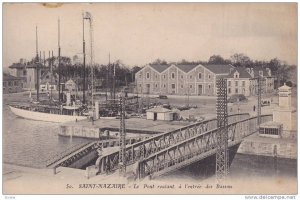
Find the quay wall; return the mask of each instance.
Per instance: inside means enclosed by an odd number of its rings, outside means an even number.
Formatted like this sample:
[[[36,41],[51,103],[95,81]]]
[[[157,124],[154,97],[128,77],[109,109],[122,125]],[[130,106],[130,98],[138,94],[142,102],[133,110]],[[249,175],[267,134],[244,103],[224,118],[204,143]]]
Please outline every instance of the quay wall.
[[[62,136],[73,137],[79,137],[93,139],[98,139],[103,136],[106,137],[109,131],[109,134],[113,135],[113,133],[117,133],[119,132],[119,128],[105,127],[101,128],[95,127],[89,127],[81,126],[75,125],[77,126],[67,125],[61,125],[59,131],[58,135]],[[150,134],[148,135],[158,134],[162,132],[145,130],[130,129],[126,129],[127,134],[128,133],[139,134]]]
[[[293,159],[297,159],[297,143],[292,141],[285,141],[281,139],[283,138],[277,138],[279,139],[274,139],[270,141],[264,139],[260,141],[247,139],[242,142],[238,150],[238,153],[245,154],[253,155],[268,156],[276,157]]]

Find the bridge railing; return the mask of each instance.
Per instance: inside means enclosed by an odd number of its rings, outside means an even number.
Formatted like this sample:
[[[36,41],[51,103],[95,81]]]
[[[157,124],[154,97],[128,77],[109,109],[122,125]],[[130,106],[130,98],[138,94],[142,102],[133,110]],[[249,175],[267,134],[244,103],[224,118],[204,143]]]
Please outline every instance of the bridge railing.
[[[138,162],[138,170],[137,174],[140,179],[149,176],[153,177],[162,175],[183,167],[198,161],[215,153],[217,145],[217,134],[219,133],[217,127],[204,133],[194,136],[176,144],[157,152],[146,158]],[[258,130],[257,117],[253,117],[248,119],[244,119],[240,121],[232,123],[228,125],[228,137],[229,147],[240,143],[244,137],[254,133]],[[261,117],[262,123],[268,121],[272,121],[272,115],[263,115]]]
[[[110,147],[119,146],[119,139],[106,139],[108,140],[95,141],[91,142],[87,142],[83,144],[76,145],[66,151],[67,152],[60,153],[51,158],[46,161],[46,167],[51,168],[59,167],[60,166],[67,167],[80,158],[81,158],[92,151],[95,151],[99,148],[106,148]],[[138,142],[147,138],[149,137],[139,137],[137,138],[130,138],[126,139],[126,144],[130,145],[131,144]]]
[[[142,141],[126,147],[125,160],[126,158],[126,165],[132,164],[140,160],[148,157],[152,154],[161,150],[169,147],[187,139],[195,136],[210,130],[217,128],[217,119],[211,119],[189,125],[182,128],[159,134]],[[99,162],[99,173],[108,173],[114,171],[118,169],[119,159],[119,151],[116,151],[108,155],[103,155]],[[242,114],[236,114],[228,116],[229,123],[231,123],[245,119],[249,118],[249,113],[244,113]]]

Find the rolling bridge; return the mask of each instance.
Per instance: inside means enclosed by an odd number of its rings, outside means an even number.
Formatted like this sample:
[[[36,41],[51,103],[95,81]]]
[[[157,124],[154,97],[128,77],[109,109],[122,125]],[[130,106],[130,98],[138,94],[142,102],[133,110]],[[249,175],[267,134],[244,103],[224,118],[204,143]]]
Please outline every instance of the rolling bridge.
[[[131,145],[127,145],[125,151],[125,161],[127,167],[137,162],[137,176],[141,179],[148,176],[155,177],[163,175],[191,164],[216,153],[217,141],[217,119],[212,119],[193,124],[179,129],[163,133],[133,144]],[[228,147],[230,148],[242,142],[243,138],[254,133],[258,130],[257,117],[249,118],[249,114],[237,114],[235,115],[228,116]],[[115,151],[115,152],[102,156],[98,165],[99,174],[112,173],[119,169],[119,151]],[[272,115],[261,115],[261,122],[272,121]]]
[[[59,167],[64,167],[81,168],[92,160],[98,159],[97,150],[99,147],[104,148],[114,147],[119,146],[119,139],[108,139],[106,140],[100,140],[92,142],[89,142],[75,146],[70,149],[68,149],[64,152],[56,155],[50,158],[46,162],[46,167],[55,169]],[[144,138],[144,137],[127,138],[125,142],[126,142],[127,150],[126,159],[128,159],[128,147],[135,149],[134,158],[130,160],[130,162],[127,161],[127,165],[132,164],[142,158],[136,150],[136,148],[145,148],[144,158],[148,156],[153,152],[157,152],[158,149],[154,150],[152,143],[160,138],[171,139],[167,143],[171,145],[174,143],[178,131],[174,131],[166,132],[154,136],[149,139],[148,137]],[[119,159],[119,151],[115,151],[111,154],[103,156],[100,162],[102,166],[100,166],[100,172],[110,173],[118,169]],[[193,124],[181,129],[181,131],[189,132],[191,137],[194,133],[195,127],[201,127],[201,132],[211,130],[217,127],[217,119],[210,119],[212,120],[207,120]],[[236,114],[228,117],[230,122],[234,122],[240,119],[245,119],[249,118],[249,114]],[[134,147],[130,146],[135,143]],[[159,148],[162,149],[163,145]],[[172,141],[171,138],[175,138]]]

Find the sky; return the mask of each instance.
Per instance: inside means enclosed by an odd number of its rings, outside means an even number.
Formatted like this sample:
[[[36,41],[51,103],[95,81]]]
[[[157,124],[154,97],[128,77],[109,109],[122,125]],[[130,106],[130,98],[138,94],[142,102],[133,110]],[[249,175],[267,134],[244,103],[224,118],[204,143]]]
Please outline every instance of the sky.
[[[71,57],[75,55],[82,56],[82,12],[89,11],[93,18],[94,46],[94,59],[97,64],[108,64],[110,52],[111,62],[119,60],[128,65],[137,65],[142,66],[159,58],[175,62],[184,59],[190,61],[202,60],[207,61],[211,55],[220,55],[224,58],[228,58],[235,53],[243,53],[255,60],[269,60],[276,57],[290,64],[297,64],[297,3],[186,3],[98,3],[86,4],[74,3],[63,4],[57,7],[51,6],[45,6],[41,4],[20,3],[16,4],[3,4],[3,67],[5,68],[22,58],[29,60],[35,56],[36,49],[35,36],[35,27],[38,26],[38,45],[39,51],[45,51],[47,58],[49,50],[53,50],[55,57],[58,53],[58,18],[60,18],[61,55]],[[85,34],[88,63],[89,61],[90,47],[89,24],[85,22]]]

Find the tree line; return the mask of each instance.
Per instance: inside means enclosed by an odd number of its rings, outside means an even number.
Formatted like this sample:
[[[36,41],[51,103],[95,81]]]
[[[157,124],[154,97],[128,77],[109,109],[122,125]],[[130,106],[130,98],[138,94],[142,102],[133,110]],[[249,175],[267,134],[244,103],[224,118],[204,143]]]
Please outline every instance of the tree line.
[[[289,65],[284,61],[277,58],[274,58],[268,61],[253,60],[246,55],[241,53],[234,53],[229,59],[225,59],[219,55],[213,55],[206,61],[188,61],[184,59],[178,62],[171,62],[169,63],[164,60],[157,59],[150,64],[210,64],[219,65],[230,64],[235,67],[254,68],[268,68],[271,70],[272,74],[275,78],[275,84],[279,85],[279,86],[286,82],[290,86],[296,86],[297,82],[297,76],[296,78],[297,70],[297,65]]]
[[[296,74],[297,65],[289,65],[285,62],[276,58],[274,58],[268,61],[252,60],[247,55],[240,53],[234,53],[228,60],[219,55],[213,55],[206,61],[188,61],[184,59],[180,61],[176,62],[168,62],[162,59],[157,59],[149,64],[162,64],[160,65],[169,64],[217,64],[221,65],[226,64],[230,64],[236,67],[247,67],[254,68],[258,67],[267,68],[271,69],[272,75],[276,78],[275,81],[280,87],[285,81],[288,85],[292,86],[292,85],[296,86],[297,81]],[[135,73],[142,69],[143,66],[129,66],[124,64],[120,59],[109,65],[100,65],[98,64],[94,65],[94,76],[95,80],[101,81],[101,87],[111,87],[112,81],[113,76],[115,76],[116,86],[125,86],[135,81]],[[68,57],[61,56],[60,69],[59,72],[58,65],[58,58],[56,57],[49,58],[42,62],[47,66],[53,65],[53,72],[61,75],[62,81],[66,81],[70,79],[75,79],[79,85],[83,79],[84,69],[82,64],[72,64],[71,59]],[[91,83],[91,66],[87,65],[85,69],[86,79]]]

